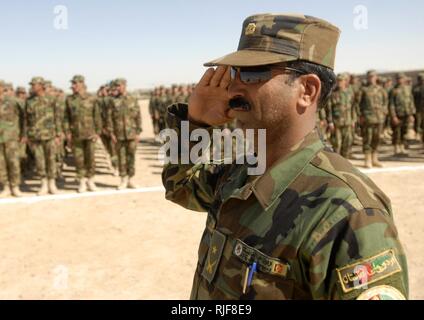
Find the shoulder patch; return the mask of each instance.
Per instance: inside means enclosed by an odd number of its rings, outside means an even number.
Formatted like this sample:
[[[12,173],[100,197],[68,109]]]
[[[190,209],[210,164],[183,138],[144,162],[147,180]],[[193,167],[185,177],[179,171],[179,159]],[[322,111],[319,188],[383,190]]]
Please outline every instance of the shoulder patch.
[[[402,269],[397,259],[393,250],[387,250],[377,255],[357,261],[355,263],[336,269],[340,283],[344,293],[347,293],[353,290],[358,289],[402,271]]]
[[[360,295],[358,296],[357,300],[407,300],[404,296],[400,291],[393,287],[384,285],[380,285],[382,286],[377,286],[372,288],[365,291]]]

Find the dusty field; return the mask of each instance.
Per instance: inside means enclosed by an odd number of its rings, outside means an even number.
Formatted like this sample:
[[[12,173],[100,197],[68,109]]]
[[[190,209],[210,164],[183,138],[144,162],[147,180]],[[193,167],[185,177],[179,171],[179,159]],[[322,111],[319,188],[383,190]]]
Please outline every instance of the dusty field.
[[[135,192],[118,192],[112,191],[120,179],[108,174],[103,156],[99,155],[99,172],[97,179],[101,192],[82,197],[75,194],[77,186],[73,180],[73,169],[68,169],[65,174],[67,178],[59,196],[38,198],[29,193],[27,198],[18,200],[0,199],[0,299],[187,299],[190,292],[198,245],[205,221],[205,214],[191,212],[165,201],[163,191],[159,188],[145,188],[161,186],[161,169],[157,159],[157,147],[152,142],[152,132],[146,102],[142,103],[144,139],[139,148],[136,178],[141,188]],[[419,146],[413,146],[413,157],[399,161],[390,157],[387,149],[385,167],[401,168],[397,171],[369,172],[370,176],[391,198],[400,235],[408,256],[410,277],[410,294],[412,299],[424,299],[424,245],[421,240],[424,229],[424,158]],[[30,180],[26,190],[30,191],[37,187],[37,183]]]

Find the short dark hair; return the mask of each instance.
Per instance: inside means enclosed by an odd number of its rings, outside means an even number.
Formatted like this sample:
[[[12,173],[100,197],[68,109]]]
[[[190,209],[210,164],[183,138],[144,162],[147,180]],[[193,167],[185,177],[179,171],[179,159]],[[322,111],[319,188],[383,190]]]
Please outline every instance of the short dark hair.
[[[314,74],[318,76],[321,82],[321,94],[318,103],[318,109],[325,106],[332,92],[336,85],[336,76],[332,69],[327,67],[306,61],[302,60],[297,60],[292,62],[288,62],[287,66],[298,70],[301,72],[293,72],[293,80],[297,78],[303,74]]]

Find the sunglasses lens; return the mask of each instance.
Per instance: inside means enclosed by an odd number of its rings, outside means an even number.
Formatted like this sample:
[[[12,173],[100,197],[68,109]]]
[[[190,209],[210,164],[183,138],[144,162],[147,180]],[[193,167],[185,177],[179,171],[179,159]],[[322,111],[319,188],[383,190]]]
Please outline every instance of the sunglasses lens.
[[[248,84],[263,82],[268,80],[272,78],[270,70],[250,70],[248,71],[240,71],[240,76],[241,80],[245,83],[250,83]]]
[[[230,71],[231,79],[235,81],[237,74],[237,72],[239,72],[241,81],[246,84],[252,84],[267,81],[272,78],[272,76],[271,69],[267,67],[263,67],[237,68],[231,67]]]
[[[237,73],[237,69],[233,67],[231,67],[230,70],[230,74],[231,80],[235,80],[236,78]]]

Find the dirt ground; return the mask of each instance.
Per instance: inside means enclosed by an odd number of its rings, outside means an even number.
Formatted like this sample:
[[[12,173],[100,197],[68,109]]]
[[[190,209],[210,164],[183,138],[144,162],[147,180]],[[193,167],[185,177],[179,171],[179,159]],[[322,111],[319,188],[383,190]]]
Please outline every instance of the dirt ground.
[[[101,192],[82,195],[76,194],[77,185],[74,180],[74,172],[71,167],[66,169],[66,183],[61,185],[61,195],[37,197],[32,193],[38,185],[36,181],[29,181],[26,187],[26,198],[18,199],[0,199],[0,299],[185,299],[189,297],[196,260],[198,243],[205,224],[206,214],[187,211],[165,200],[161,184],[161,167],[157,159],[158,146],[153,143],[152,127],[147,109],[147,102],[141,102],[143,120],[143,140],[138,150],[136,179],[141,188],[132,192],[113,191],[120,179],[108,173],[105,158],[99,153],[99,171],[96,179]],[[424,228],[424,155],[419,145],[413,145],[411,149],[412,154],[409,158],[396,159],[390,156],[390,147],[384,147],[385,170],[367,172],[391,199],[400,236],[408,257],[411,299],[424,299],[424,243],[422,239]],[[360,165],[361,156],[358,151],[354,163]]]

